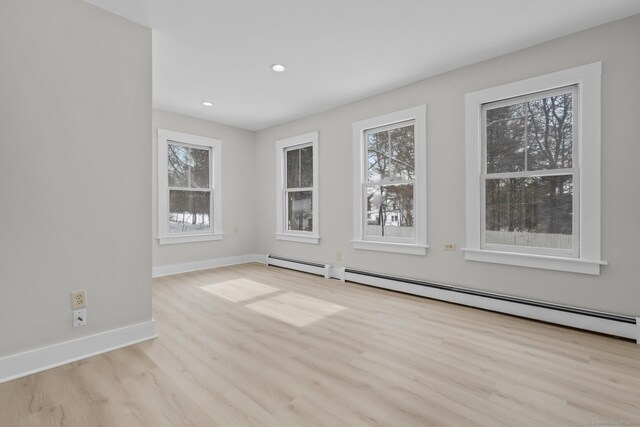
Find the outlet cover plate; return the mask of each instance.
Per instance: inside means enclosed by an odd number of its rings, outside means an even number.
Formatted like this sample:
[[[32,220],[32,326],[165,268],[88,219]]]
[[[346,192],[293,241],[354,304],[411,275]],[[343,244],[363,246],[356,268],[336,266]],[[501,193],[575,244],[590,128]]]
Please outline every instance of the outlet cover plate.
[[[87,323],[86,309],[79,309],[73,311],[73,327],[85,326]]]
[[[75,309],[74,310],[86,307],[86,291],[84,290],[80,290],[71,293],[71,301],[72,309]]]

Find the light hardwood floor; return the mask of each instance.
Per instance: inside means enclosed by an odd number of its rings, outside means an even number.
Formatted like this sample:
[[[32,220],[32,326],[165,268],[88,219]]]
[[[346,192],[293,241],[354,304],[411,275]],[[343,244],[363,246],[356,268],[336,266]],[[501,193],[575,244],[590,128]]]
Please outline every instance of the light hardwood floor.
[[[632,342],[484,311],[255,264],[248,264],[155,279],[153,305],[160,338],[0,385],[0,426],[353,426],[504,425],[518,426],[611,425],[640,425],[640,347]]]

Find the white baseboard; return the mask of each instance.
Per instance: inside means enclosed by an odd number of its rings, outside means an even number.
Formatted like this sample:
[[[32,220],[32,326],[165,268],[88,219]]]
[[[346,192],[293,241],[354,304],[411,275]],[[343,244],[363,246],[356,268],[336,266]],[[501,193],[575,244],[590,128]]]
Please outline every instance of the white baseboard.
[[[59,366],[154,338],[156,337],[155,320],[144,322],[108,331],[15,354],[0,358],[0,383],[5,382]]]
[[[266,264],[266,255],[250,254],[248,255],[244,255],[221,258],[171,265],[153,267],[152,272],[152,278],[176,274],[189,272],[221,267],[253,262],[258,262]]]
[[[268,265],[273,265],[290,269],[309,273],[323,276],[328,279],[331,277],[331,266],[328,264],[321,264],[322,266],[311,265],[305,264],[301,262],[297,262],[293,260],[287,260],[275,258],[271,258],[267,254],[266,259]]]
[[[384,278],[347,272],[344,276],[346,280],[367,285],[464,305],[562,325],[631,339],[640,344],[640,319],[636,317],[636,324],[618,321],[548,308],[529,305],[487,297],[456,292],[449,290],[422,286]]]
[[[459,304],[510,314],[518,316],[595,332],[637,340],[637,333],[638,325],[630,323],[625,323],[618,321],[584,315],[539,307],[532,306],[471,295],[456,293],[453,302]]]
[[[252,254],[254,255],[250,255],[255,258],[251,261],[254,262],[256,262],[261,263],[267,265],[268,263],[268,255],[264,254]]]
[[[345,268],[343,267],[331,267],[331,278],[339,279],[340,280],[344,282],[345,280]]]

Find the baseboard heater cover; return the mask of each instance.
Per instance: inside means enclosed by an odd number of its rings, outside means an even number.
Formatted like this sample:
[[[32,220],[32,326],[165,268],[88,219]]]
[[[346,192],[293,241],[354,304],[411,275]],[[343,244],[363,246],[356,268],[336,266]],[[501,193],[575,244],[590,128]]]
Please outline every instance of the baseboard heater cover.
[[[348,281],[455,303],[514,315],[592,331],[636,340],[640,345],[640,321],[637,317],[615,314],[529,299],[482,291],[450,285],[434,283],[399,277],[390,276],[346,268],[344,280]]]
[[[328,279],[331,277],[331,265],[286,258],[273,255],[267,255],[267,265],[272,265],[284,268],[301,271],[322,276]]]

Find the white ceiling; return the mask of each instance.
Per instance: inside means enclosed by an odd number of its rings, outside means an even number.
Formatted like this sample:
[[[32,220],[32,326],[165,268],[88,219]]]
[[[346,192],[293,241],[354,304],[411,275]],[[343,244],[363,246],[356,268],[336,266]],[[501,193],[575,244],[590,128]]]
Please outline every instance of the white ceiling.
[[[85,0],[89,3],[153,28],[153,107],[252,130],[256,130],[319,112],[426,78],[439,73],[527,47],[614,20],[640,13],[640,0],[300,0]],[[269,70],[269,64],[284,63],[289,70],[279,74]],[[214,107],[204,107],[200,101],[214,101]]]

